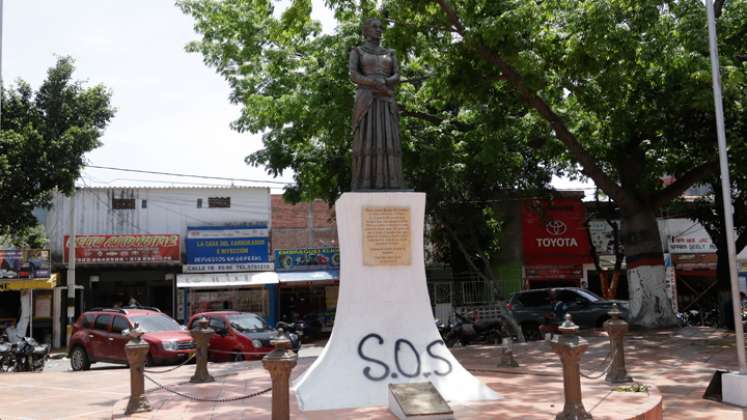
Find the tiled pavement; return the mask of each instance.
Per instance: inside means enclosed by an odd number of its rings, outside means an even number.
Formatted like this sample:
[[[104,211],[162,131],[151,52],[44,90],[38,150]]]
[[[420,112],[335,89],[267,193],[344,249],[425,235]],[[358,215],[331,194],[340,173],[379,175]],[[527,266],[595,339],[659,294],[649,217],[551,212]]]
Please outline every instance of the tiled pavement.
[[[663,396],[664,419],[747,419],[747,411],[705,400],[701,398],[714,369],[735,369],[736,363],[733,335],[713,330],[689,328],[684,330],[637,333],[629,334],[626,348],[629,370],[637,381],[656,385]],[[89,419],[120,418],[129,392],[128,371],[120,367],[79,372],[58,372],[0,375],[0,419]],[[478,373],[478,377],[506,397],[504,401],[454,406],[458,418],[495,418],[550,419],[562,408],[562,384],[559,361],[544,342],[514,346],[514,354],[522,367],[513,369],[501,369],[499,373]],[[169,373],[150,376],[169,386],[194,395],[223,398],[250,393],[269,387],[269,377],[257,361],[232,364],[211,364],[210,370],[219,383],[196,385],[185,385],[194,370],[191,365]],[[193,419],[269,418],[271,398],[269,394],[230,403],[199,403],[175,396],[146,383],[151,391],[147,396],[157,411],[141,417],[157,419]],[[655,398],[651,395],[611,392],[601,380],[593,381],[583,379],[582,383],[586,408],[598,418],[626,418],[624,411],[632,399],[640,399],[649,405]],[[293,417],[314,419],[347,418],[392,418],[384,407],[330,412],[300,413],[292,398]],[[454,350],[455,355],[467,367],[494,369],[491,365],[495,350],[488,346],[471,346]],[[606,336],[597,334],[588,337],[592,344],[590,351],[583,358],[586,371],[598,366],[606,354]],[[297,375],[314,360],[302,357],[293,375]]]

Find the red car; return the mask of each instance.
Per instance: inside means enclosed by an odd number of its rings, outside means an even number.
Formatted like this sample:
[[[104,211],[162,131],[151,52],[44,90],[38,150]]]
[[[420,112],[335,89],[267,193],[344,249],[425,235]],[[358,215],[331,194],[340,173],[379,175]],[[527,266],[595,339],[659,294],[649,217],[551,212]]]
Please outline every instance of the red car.
[[[115,308],[111,309],[95,308],[82,314],[74,325],[67,349],[73,371],[87,370],[94,362],[127,363],[125,345],[129,339],[121,332],[134,327],[136,322],[145,333],[141,338],[151,345],[147,361],[148,365],[183,362],[194,350],[194,342],[189,333],[173,319],[154,308],[132,307],[134,308]]]
[[[211,338],[209,345],[209,359],[213,361],[236,361],[258,359],[275,349],[269,341],[276,336],[276,331],[268,326],[262,317],[254,313],[231,311],[200,312],[191,317],[188,324],[189,329],[194,328],[197,320],[203,317],[208,318],[208,326],[216,332]]]

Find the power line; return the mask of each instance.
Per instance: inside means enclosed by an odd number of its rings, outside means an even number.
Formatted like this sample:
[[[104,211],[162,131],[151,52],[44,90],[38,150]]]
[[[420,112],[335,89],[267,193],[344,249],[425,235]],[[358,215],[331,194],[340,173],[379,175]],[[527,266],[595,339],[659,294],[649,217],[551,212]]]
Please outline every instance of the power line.
[[[142,170],[125,168],[91,165],[83,165],[88,168],[102,169],[126,172],[150,174],[183,177],[203,179],[207,179],[229,181],[254,182],[259,183],[265,183],[283,185],[288,185],[292,183],[290,182],[277,181],[237,178],[221,177],[201,175],[187,174],[164,172]]]

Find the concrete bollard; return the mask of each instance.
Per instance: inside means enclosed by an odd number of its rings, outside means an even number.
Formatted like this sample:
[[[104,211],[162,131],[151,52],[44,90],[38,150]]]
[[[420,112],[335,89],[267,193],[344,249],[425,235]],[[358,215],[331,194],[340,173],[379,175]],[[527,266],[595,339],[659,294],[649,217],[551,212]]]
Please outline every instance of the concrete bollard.
[[[592,416],[585,409],[582,402],[582,396],[580,378],[580,359],[582,355],[588,348],[588,342],[576,334],[579,327],[573,323],[570,314],[566,314],[564,322],[560,325],[559,330],[561,335],[552,340],[551,344],[553,351],[560,356],[563,369],[563,377],[565,404],[562,412],[556,414],[556,420],[573,420],[592,419]]]
[[[129,415],[134,413],[151,411],[150,405],[145,395],[144,374],[144,367],[149,351],[149,344],[141,339],[143,332],[139,327],[138,323],[136,323],[133,329],[122,331],[123,335],[130,337],[130,341],[125,346],[125,350],[130,369],[130,379],[131,391],[129,401],[124,415]]]
[[[514,360],[513,353],[511,347],[511,338],[503,338],[501,346],[498,347],[499,352],[498,356],[497,367],[502,368],[507,368],[518,367],[519,365],[515,359]]]
[[[604,327],[608,334],[610,342],[610,350],[613,356],[612,363],[605,379],[608,383],[613,384],[631,382],[632,378],[627,373],[625,364],[624,347],[624,336],[628,330],[628,326],[627,322],[620,318],[621,312],[615,302],[612,308],[608,314],[612,318],[604,322]]]
[[[210,339],[215,333],[214,330],[208,327],[208,321],[204,316],[197,321],[197,326],[190,331],[190,333],[195,342],[196,360],[196,366],[194,375],[190,379],[190,383],[203,383],[214,382],[215,380],[209,373],[207,368],[208,358],[208,350]]]
[[[262,361],[264,368],[268,370],[271,376],[272,384],[272,420],[286,420],[290,419],[290,409],[289,405],[290,383],[289,379],[292,369],[296,366],[298,356],[291,349],[291,342],[281,334],[270,342],[276,348],[264,357]]]

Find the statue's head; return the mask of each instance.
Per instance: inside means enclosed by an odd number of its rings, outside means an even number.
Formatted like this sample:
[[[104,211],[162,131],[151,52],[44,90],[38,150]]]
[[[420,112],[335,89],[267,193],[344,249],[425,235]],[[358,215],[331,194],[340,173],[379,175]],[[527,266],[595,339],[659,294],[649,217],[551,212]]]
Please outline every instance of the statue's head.
[[[368,40],[378,41],[381,39],[384,28],[381,20],[377,18],[369,18],[364,21],[362,28],[363,36]]]

